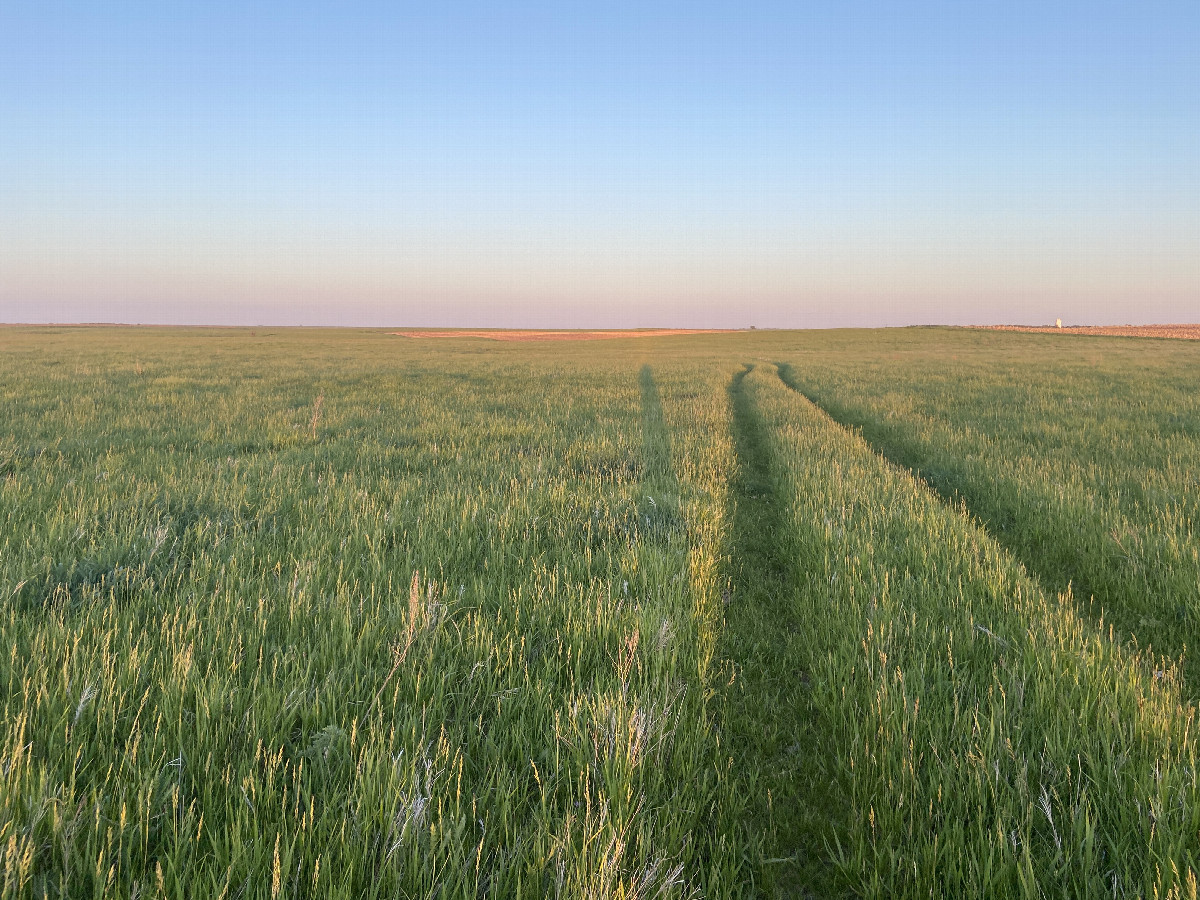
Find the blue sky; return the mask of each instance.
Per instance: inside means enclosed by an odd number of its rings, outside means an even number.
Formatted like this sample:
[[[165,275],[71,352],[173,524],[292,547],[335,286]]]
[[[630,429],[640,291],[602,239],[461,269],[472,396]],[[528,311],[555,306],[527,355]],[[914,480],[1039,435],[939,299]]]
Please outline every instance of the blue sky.
[[[1200,9],[1193,3],[920,2],[487,4],[0,2],[0,320],[590,327],[875,325],[920,323],[1197,321],[1200,311]]]

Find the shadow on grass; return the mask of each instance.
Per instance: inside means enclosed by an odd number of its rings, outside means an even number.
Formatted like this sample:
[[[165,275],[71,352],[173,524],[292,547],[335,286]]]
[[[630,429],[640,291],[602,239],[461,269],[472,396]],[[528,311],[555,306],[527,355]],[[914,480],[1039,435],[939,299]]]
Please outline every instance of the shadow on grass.
[[[653,542],[667,544],[674,535],[683,533],[684,525],[680,507],[680,488],[672,463],[670,439],[663,415],[660,395],[650,366],[642,366],[639,378],[642,394],[644,468],[641,483],[642,493],[637,502],[638,528],[642,535]]]

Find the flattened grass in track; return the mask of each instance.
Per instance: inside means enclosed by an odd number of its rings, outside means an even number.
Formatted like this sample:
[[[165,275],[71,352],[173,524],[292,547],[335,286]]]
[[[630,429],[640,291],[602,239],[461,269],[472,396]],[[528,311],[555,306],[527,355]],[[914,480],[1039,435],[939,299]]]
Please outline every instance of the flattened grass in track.
[[[837,873],[825,845],[843,824],[836,820],[842,805],[829,785],[821,783],[825,768],[818,760],[832,749],[823,746],[818,712],[812,702],[810,681],[815,649],[811,623],[796,595],[798,585],[788,551],[787,531],[791,528],[785,499],[778,494],[768,438],[753,399],[745,384],[750,367],[734,376],[728,390],[733,413],[736,465],[732,488],[730,588],[720,649],[731,677],[718,708],[726,749],[735,760],[735,782],[747,805],[742,820],[753,894],[768,897],[834,896]]]

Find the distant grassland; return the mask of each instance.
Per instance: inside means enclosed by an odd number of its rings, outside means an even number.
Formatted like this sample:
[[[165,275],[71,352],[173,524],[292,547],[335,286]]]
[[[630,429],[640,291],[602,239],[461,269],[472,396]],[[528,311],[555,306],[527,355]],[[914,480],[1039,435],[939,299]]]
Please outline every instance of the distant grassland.
[[[4,897],[442,897],[1037,896],[1194,897],[1200,860],[1194,649],[1200,621],[1200,344],[937,329],[642,336],[635,341],[509,343],[469,337],[417,342],[375,331],[5,328],[0,333],[0,862]]]
[[[1094,336],[1127,336],[1200,340],[1200,324],[1165,324],[1161,325],[1081,326],[983,326],[1001,330],[1066,334],[1074,334]]]

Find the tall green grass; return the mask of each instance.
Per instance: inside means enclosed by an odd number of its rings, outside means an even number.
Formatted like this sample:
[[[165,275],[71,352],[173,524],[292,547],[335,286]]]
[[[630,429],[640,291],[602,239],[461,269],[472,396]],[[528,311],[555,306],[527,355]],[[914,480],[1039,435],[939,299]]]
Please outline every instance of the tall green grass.
[[[860,411],[864,436],[891,451],[867,425],[881,418],[904,430],[937,418],[916,404],[993,424],[948,429],[945,471],[968,460],[973,478],[1000,470],[991,443],[1022,463],[1034,488],[1006,483],[1024,511],[1012,520],[1081,570],[1062,509],[1045,502],[1046,478],[1058,477],[1081,535],[1109,530],[1118,509],[1143,547],[1142,576],[1158,593],[1137,607],[1124,581],[1103,602],[1118,612],[1180,603],[1189,559],[1149,554],[1159,528],[1189,547],[1193,476],[1183,349],[1115,352],[1094,379],[1088,361],[1058,365],[1026,337],[923,330],[881,334],[765,333],[555,345],[456,340],[421,343],[366,330],[0,329],[0,866],[3,897],[314,897],[1194,896],[1198,828],[1194,708],[1176,667],[1135,651],[1059,593],[1036,546],[1005,539],[996,519],[948,505],[780,382],[770,360],[791,360],[788,378],[839,414]],[[1090,398],[1090,412],[1058,429],[1047,406],[1024,403],[1022,415],[982,411],[995,392],[1019,395],[1029,360],[1044,362],[1043,390]],[[1138,420],[1102,398],[1124,377],[1143,401]],[[880,417],[869,392],[912,404]],[[937,384],[914,366],[948,357]],[[958,372],[978,371],[978,384],[953,395]],[[1113,484],[1143,484],[1136,503]],[[1116,627],[1151,639],[1133,618]]]
[[[1,487],[0,624],[0,840],[5,896],[383,897],[388,896],[721,896],[737,891],[736,869],[706,824],[719,800],[720,770],[706,716],[707,669],[717,627],[713,604],[723,499],[693,428],[681,430],[691,455],[677,477],[654,374],[626,350],[571,368],[563,352],[478,354],[473,347],[420,347],[381,335],[91,332],[7,335],[4,409],[9,463]]]
[[[768,438],[778,485],[791,507],[790,557],[814,668],[806,673],[829,752],[808,762],[847,799],[849,825],[829,832],[837,867],[853,892],[866,896],[1194,896],[1200,858],[1195,709],[1182,702],[1177,671],[1153,671],[1074,612],[1073,606],[1043,592],[985,532],[931,494],[925,485],[880,459],[856,434],[846,431],[781,382],[772,368],[759,366],[746,379]]]
[[[1102,617],[1118,634],[1177,660],[1183,656],[1187,693],[1195,699],[1200,686],[1200,518],[1200,345],[1187,341],[1025,335],[997,342],[977,333],[940,330],[894,336],[868,358],[865,345],[803,356],[788,355],[787,379],[893,459],[916,470],[950,501],[961,502],[1052,591],[1070,590],[1094,622]]]

